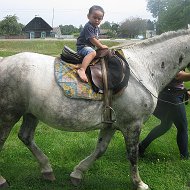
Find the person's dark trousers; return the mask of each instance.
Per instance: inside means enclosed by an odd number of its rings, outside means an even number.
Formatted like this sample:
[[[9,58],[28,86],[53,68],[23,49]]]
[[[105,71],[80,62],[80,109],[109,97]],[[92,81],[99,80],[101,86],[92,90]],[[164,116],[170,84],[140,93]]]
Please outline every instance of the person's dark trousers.
[[[171,128],[173,122],[177,129],[177,144],[180,152],[180,156],[183,158],[188,158],[188,127],[186,115],[186,112],[184,104],[176,105],[169,104],[164,102],[158,101],[158,104],[155,110],[154,115],[160,119],[161,121],[160,125],[156,126],[139,145],[139,154],[143,154],[145,150],[149,145],[151,142],[165,133]],[[159,98],[170,102],[177,103],[181,103],[183,100],[183,95],[177,96],[170,93],[166,93],[164,92],[160,94]]]

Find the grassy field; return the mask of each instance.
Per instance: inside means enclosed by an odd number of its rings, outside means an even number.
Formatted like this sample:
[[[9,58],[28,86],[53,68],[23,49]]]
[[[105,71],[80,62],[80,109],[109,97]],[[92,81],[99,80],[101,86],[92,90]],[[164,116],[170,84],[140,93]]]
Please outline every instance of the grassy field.
[[[4,40],[0,41],[0,56],[4,57],[7,56],[15,54],[21,52],[25,51],[34,52],[45,54],[47,55],[58,56],[61,52],[65,44],[70,47],[76,50],[75,42],[72,40],[67,41],[63,40]],[[104,42],[109,46],[115,45],[119,43],[108,41]]]
[[[95,163],[85,175],[84,179],[79,187],[74,187],[70,182],[69,175],[75,165],[92,152],[95,147],[98,131],[75,133],[60,131],[51,128],[43,123],[40,123],[36,131],[35,138],[36,142],[49,158],[52,164],[56,178],[56,182],[50,183],[41,179],[40,173],[37,162],[27,148],[18,140],[17,135],[21,122],[20,120],[15,126],[6,142],[1,154],[0,161],[2,174],[10,183],[10,189],[15,190],[65,190],[132,190],[129,174],[129,163],[126,159],[125,147],[122,135],[118,131],[111,142],[105,155]],[[145,157],[139,160],[139,168],[142,179],[149,185],[152,190],[190,190],[190,160],[179,160],[179,152],[176,143],[176,129],[173,127],[168,133],[158,139],[148,147]],[[18,41],[0,41],[0,56],[5,56],[12,55],[19,52],[28,51],[36,52],[56,56],[60,54],[64,44],[69,46],[75,48],[74,42],[68,41],[46,41],[48,40]],[[142,139],[152,128],[159,123],[159,120],[152,116],[146,123],[142,130],[141,137]],[[190,119],[190,108],[187,104],[187,115]],[[117,44],[109,42],[104,43],[110,46]]]

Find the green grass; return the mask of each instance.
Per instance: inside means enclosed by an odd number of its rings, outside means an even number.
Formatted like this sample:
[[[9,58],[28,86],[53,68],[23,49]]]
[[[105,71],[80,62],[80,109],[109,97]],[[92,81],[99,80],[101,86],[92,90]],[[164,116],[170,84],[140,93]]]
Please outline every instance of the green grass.
[[[68,40],[70,41],[60,40],[7,40],[3,40],[1,41],[0,42],[0,56],[4,57],[25,51],[34,52],[50,55],[54,56],[58,56],[61,52],[63,48],[64,45],[66,45],[75,50],[76,50],[76,46],[74,41]],[[109,46],[117,45],[119,43],[113,42],[109,41],[104,41],[105,44]]]
[[[6,142],[1,154],[0,160],[1,168],[1,173],[10,183],[10,189],[15,190],[65,190],[132,190],[129,174],[129,163],[126,158],[125,147],[123,138],[120,132],[116,133],[111,142],[106,153],[98,160],[94,164],[85,175],[84,179],[79,187],[74,187],[70,182],[69,176],[76,164],[92,152],[96,144],[98,131],[75,133],[60,131],[51,128],[44,123],[40,123],[36,131],[35,140],[38,145],[50,159],[56,177],[56,181],[52,183],[42,180],[37,162],[32,155],[17,137],[18,131],[22,121],[19,121],[15,126]],[[139,168],[141,176],[145,183],[149,184],[152,190],[190,190],[189,186],[190,182],[190,160],[183,161],[179,159],[179,152],[176,143],[176,130],[174,126],[170,131],[163,136],[153,142],[147,149],[146,156],[139,160]],[[32,41],[0,41],[0,56],[6,56],[25,51],[32,51],[56,56],[59,55],[64,44],[74,48],[74,42],[66,41],[58,41],[34,40]],[[142,130],[141,139],[145,137],[153,127],[159,123],[159,120],[152,116],[146,123]],[[187,104],[187,117],[190,118],[190,108]],[[112,46],[111,42],[106,42],[107,45]]]

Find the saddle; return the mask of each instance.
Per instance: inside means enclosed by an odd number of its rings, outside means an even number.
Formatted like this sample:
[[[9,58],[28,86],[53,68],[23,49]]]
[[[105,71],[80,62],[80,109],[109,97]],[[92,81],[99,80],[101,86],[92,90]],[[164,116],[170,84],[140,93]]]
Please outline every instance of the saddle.
[[[114,50],[105,49],[101,50],[96,50],[96,55],[95,59],[91,62],[89,67],[87,69],[87,74],[89,77],[92,84],[92,87],[95,92],[103,93],[104,95],[104,110],[103,112],[104,120],[103,122],[109,125],[111,125],[114,121],[115,123],[115,119],[112,119],[112,112],[115,112],[114,111],[111,106],[112,104],[112,95],[117,93],[123,89],[123,88],[127,87],[129,78],[130,70],[127,62],[119,52],[119,51]],[[66,46],[64,46],[61,56],[62,60],[69,63],[78,64],[82,63],[83,57],[79,55],[73,50]]]
[[[81,64],[82,63],[83,57],[78,54],[76,53],[78,52],[76,52],[67,46],[65,45],[62,51],[61,55],[60,55],[62,60],[68,63],[79,64]]]
[[[106,66],[106,72],[108,83],[108,88],[109,90],[113,90],[113,94],[115,94],[119,92],[123,88],[127,86],[129,77],[129,68],[128,64],[121,54],[118,51],[106,49],[98,50],[100,49],[96,50],[96,56],[87,69],[87,74],[89,77],[92,84],[93,90],[96,92],[104,92],[103,72],[102,67],[102,62],[105,62]],[[62,49],[61,59],[66,62],[68,63],[77,64],[81,64],[83,59],[83,57],[78,54],[73,50],[67,46],[64,46],[63,51]]]

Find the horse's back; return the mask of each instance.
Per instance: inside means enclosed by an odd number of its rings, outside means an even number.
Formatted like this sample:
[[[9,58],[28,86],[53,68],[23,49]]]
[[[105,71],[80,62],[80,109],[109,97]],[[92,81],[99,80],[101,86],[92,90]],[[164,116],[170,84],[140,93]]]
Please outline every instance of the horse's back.
[[[21,53],[15,55],[3,58],[0,62],[0,107],[9,107],[10,105],[15,108],[17,107],[16,104],[21,105],[26,108],[29,104],[29,99],[30,101],[32,95],[33,97],[37,92],[41,92],[46,90],[50,88],[51,84],[54,79],[54,75],[53,74],[54,70],[53,63],[55,58],[50,56],[34,53],[25,52]]]
[[[50,59],[51,60],[53,61],[55,58],[50,56],[36,53],[28,52],[24,52],[3,58],[0,57],[0,66],[1,70],[0,71],[6,70],[10,71],[9,67],[10,68],[14,68],[15,70],[16,71],[13,73],[17,73],[19,68],[20,69],[22,68],[24,69],[33,66],[31,67],[36,67],[40,65],[42,65],[42,63],[50,63]],[[26,71],[27,73],[27,70]]]
[[[28,52],[24,52],[12,56],[6,57],[0,62],[0,74],[1,82],[14,80],[21,85],[25,82],[28,81],[30,84],[30,79],[33,83],[37,80],[43,80],[39,77],[44,77],[44,75],[49,73],[50,72],[52,73],[54,69],[53,64],[55,58],[53,57],[41,54],[34,53]]]

